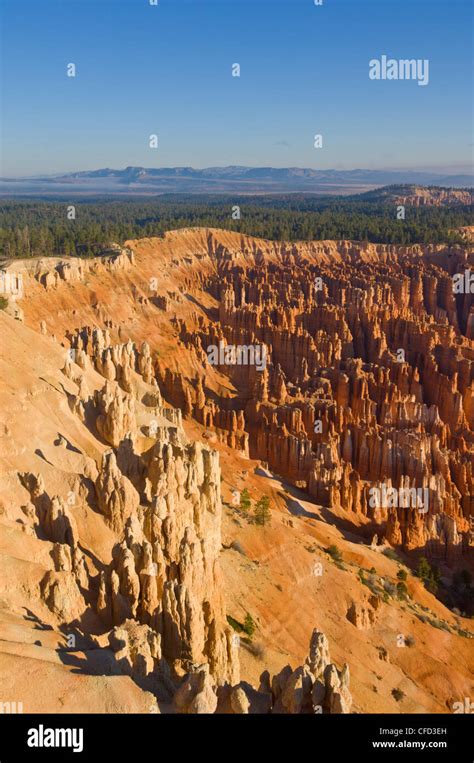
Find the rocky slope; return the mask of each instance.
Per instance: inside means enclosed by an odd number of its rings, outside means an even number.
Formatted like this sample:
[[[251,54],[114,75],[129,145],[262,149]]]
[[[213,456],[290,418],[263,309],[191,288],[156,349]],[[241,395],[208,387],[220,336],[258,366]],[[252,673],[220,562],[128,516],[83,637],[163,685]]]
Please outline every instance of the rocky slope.
[[[5,701],[23,701],[25,709],[163,712],[386,712],[447,711],[472,690],[472,645],[469,618],[446,608],[409,573],[421,554],[438,564],[446,581],[460,569],[472,569],[474,300],[469,290],[455,292],[452,277],[470,270],[473,255],[464,247],[401,247],[338,242],[278,244],[215,230],[193,229],[128,243],[121,253],[90,260],[32,260],[6,264],[7,273],[21,278],[22,289],[0,316],[2,325],[0,474],[2,539],[0,689]],[[246,486],[254,500],[266,493],[272,501],[272,526],[259,528],[238,507],[238,493]],[[373,490],[420,490],[427,507],[373,506]],[[224,362],[227,347],[264,348],[263,363]],[[237,637],[228,624],[242,621],[250,611],[258,627],[255,638]],[[393,592],[400,569],[407,572],[408,598]],[[209,363],[210,347],[222,348],[219,366]],[[46,680],[53,689],[48,699],[39,688]],[[337,544],[342,560],[324,552]],[[385,555],[386,548],[398,550],[398,561]]]
[[[472,191],[468,189],[434,187],[408,186],[405,193],[394,195],[394,202],[398,204],[404,204],[417,207],[426,206],[433,206],[438,207],[445,206],[472,205]]]

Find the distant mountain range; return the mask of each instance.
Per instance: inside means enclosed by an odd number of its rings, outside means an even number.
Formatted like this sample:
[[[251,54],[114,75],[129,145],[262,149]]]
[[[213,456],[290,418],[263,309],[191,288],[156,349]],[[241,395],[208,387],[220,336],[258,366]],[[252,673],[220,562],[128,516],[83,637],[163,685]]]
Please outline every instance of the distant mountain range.
[[[143,195],[173,193],[201,194],[210,193],[231,193],[248,194],[301,192],[324,194],[353,194],[392,184],[409,184],[451,187],[470,187],[473,183],[473,175],[445,175],[421,171],[401,170],[319,170],[293,167],[285,168],[233,166],[196,169],[189,167],[149,168],[128,166],[124,169],[101,169],[68,173],[60,175],[0,179],[0,196],[40,195],[51,196],[84,195]]]

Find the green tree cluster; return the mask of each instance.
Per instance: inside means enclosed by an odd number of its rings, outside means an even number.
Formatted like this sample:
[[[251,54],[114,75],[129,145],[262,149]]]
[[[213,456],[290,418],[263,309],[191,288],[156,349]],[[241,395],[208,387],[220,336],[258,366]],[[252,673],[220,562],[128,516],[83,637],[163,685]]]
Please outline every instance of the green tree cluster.
[[[394,203],[383,193],[347,197],[334,197],[297,194],[272,196],[164,195],[152,200],[125,199],[102,201],[68,200],[67,204],[56,201],[38,200],[0,202],[0,256],[11,258],[19,257],[80,255],[84,257],[93,256],[113,241],[121,244],[128,239],[163,235],[167,230],[198,226],[217,227],[278,241],[341,239],[400,244],[425,243],[462,243],[462,237],[454,229],[472,224],[472,210],[469,206],[447,207],[407,207],[405,221],[396,220]],[[75,207],[75,220],[67,219],[67,208],[72,202]],[[241,216],[239,220],[232,219],[232,207],[236,205],[240,206]]]
[[[251,639],[256,629],[256,624],[251,615],[247,611],[243,626],[244,631]]]
[[[427,589],[434,594],[437,594],[441,576],[439,570],[435,565],[431,566],[426,557],[422,556],[419,560],[415,573],[422,581]]]

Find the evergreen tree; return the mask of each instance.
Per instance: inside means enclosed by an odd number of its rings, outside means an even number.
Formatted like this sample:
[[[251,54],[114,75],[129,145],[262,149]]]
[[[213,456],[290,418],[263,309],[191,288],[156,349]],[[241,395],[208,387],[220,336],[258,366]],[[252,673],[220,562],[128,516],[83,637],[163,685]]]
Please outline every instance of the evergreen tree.
[[[399,581],[396,587],[397,591],[397,595],[399,599],[404,600],[408,594],[408,590],[405,582],[403,581]]]
[[[254,509],[254,515],[256,524],[263,526],[270,524],[271,520],[270,500],[269,497],[264,495],[257,502]]]
[[[439,569],[435,566],[431,567],[428,561],[425,557],[420,557],[416,571],[416,575],[421,579],[428,590],[434,594],[436,594],[438,589],[441,577]]]
[[[251,506],[251,501],[249,491],[245,487],[240,496],[240,500],[239,509],[247,515],[249,511]]]
[[[256,629],[256,625],[253,619],[250,614],[250,613],[247,612],[244,622],[243,629],[247,634],[250,638],[251,638],[254,633]]]
[[[416,575],[425,583],[430,579],[431,575],[431,567],[426,557],[422,556],[419,561],[417,567],[416,571]]]

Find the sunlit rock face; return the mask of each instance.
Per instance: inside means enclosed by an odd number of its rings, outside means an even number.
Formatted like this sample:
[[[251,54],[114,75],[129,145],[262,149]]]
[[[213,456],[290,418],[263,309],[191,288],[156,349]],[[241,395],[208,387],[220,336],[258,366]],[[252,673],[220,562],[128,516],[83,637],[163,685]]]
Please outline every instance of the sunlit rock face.
[[[128,244],[118,256],[88,262],[44,260],[23,263],[22,322],[2,313],[0,470],[2,549],[13,571],[10,585],[2,585],[1,629],[24,628],[23,609],[51,628],[50,645],[62,695],[74,696],[74,674],[58,656],[68,633],[80,640],[69,646],[84,655],[101,687],[94,709],[100,712],[110,706],[121,712],[148,712],[159,703],[166,712],[348,712],[373,707],[354,658],[329,660],[329,647],[359,630],[379,648],[384,617],[382,591],[372,595],[351,573],[347,594],[337,575],[350,572],[325,568],[324,609],[293,612],[291,584],[314,596],[295,560],[315,544],[312,526],[284,516],[273,535],[244,527],[252,553],[235,554],[223,573],[223,484],[234,485],[234,463],[257,475],[251,486],[256,496],[265,492],[268,481],[257,473],[278,475],[319,509],[318,530],[341,520],[346,534],[339,543],[352,554],[354,538],[376,537],[367,554],[389,547],[440,561],[449,570],[468,568],[473,514],[474,312],[469,276],[473,256],[467,247],[374,245],[349,242],[274,243],[223,231],[194,229]],[[249,666],[246,654],[242,679],[238,645],[229,627],[229,599],[245,607],[251,597],[262,628],[267,624],[275,643],[267,663]],[[260,587],[267,584],[287,597],[280,618],[291,615],[290,624],[272,623],[273,611]],[[279,639],[298,656],[289,665],[280,660]],[[29,634],[14,659],[31,660]],[[283,586],[274,566],[289,553]],[[452,686],[466,693],[457,666],[452,666]],[[420,690],[426,707],[437,692],[428,684]],[[409,665],[415,686],[426,681]],[[31,696],[34,708],[43,709],[42,698]],[[87,709],[82,697],[68,708]],[[242,516],[228,520],[242,530]],[[383,707],[393,712],[390,691]]]

